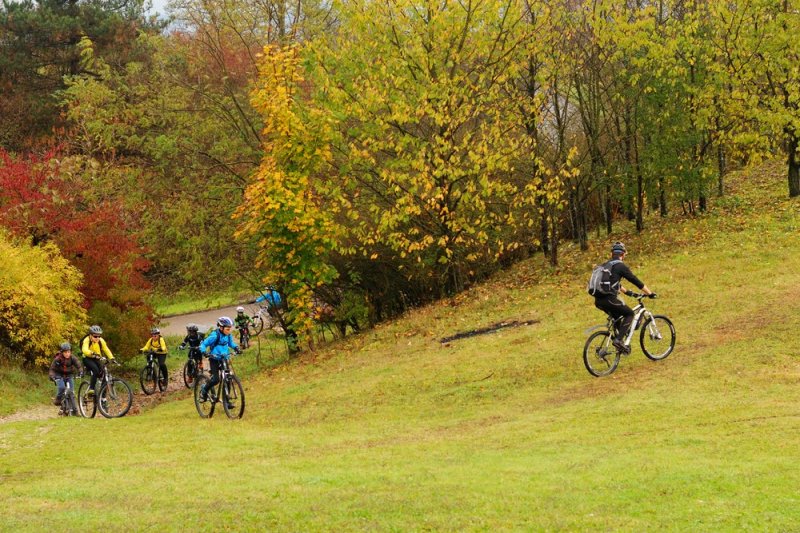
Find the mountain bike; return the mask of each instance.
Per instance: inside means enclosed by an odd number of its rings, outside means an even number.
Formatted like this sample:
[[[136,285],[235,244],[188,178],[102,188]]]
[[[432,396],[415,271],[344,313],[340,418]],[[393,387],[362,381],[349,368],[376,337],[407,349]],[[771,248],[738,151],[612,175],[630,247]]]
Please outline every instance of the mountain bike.
[[[250,340],[251,334],[250,336],[249,326],[237,326],[236,328],[239,332],[239,337],[240,343],[239,343],[242,349],[247,349],[250,344]],[[253,322],[252,324],[255,330],[255,325]]]
[[[139,377],[142,390],[146,395],[150,395],[154,393],[157,387],[162,392],[166,390],[168,383],[168,376],[163,374],[157,360],[155,352],[151,351],[147,353],[147,362],[140,372]]]
[[[97,379],[95,395],[88,395],[90,381],[85,381],[80,384],[78,395],[78,405],[82,416],[90,418],[94,417],[97,409],[105,418],[116,418],[124,416],[129,410],[132,404],[133,394],[130,385],[123,379],[113,377],[108,369],[108,361],[105,357],[98,359],[102,366],[101,374]],[[115,359],[114,364],[119,365]]]
[[[204,374],[199,376],[195,382],[194,389],[194,399],[196,408],[201,418],[211,418],[214,414],[216,403],[221,402],[227,416],[231,419],[242,418],[245,407],[245,397],[241,382],[234,372],[229,360],[224,358],[219,370],[219,381],[216,386],[208,390],[206,399],[202,398],[202,387],[211,380],[210,376]]]
[[[636,330],[640,331],[639,337],[641,349],[649,359],[656,361],[664,359],[672,353],[675,345],[676,337],[674,325],[666,316],[653,314],[646,309],[642,301],[647,295],[628,292],[627,294],[637,299],[639,303],[633,308],[634,317],[623,343],[625,351],[614,346],[613,339],[622,318],[614,319],[609,316],[607,323],[589,328],[588,332],[597,330],[588,337],[583,350],[583,358],[585,366],[589,373],[597,377],[607,376],[615,371],[619,363],[621,355],[629,353],[632,340]]]
[[[189,347],[189,351],[187,360],[184,365],[182,370],[183,380],[186,387],[191,389],[194,385],[195,381],[199,375],[203,375],[204,371],[203,364],[203,357],[202,353],[198,347]]]
[[[79,412],[77,403],[70,378],[65,378],[65,388],[61,399],[59,416],[76,416]],[[55,382],[58,380],[52,380]]]

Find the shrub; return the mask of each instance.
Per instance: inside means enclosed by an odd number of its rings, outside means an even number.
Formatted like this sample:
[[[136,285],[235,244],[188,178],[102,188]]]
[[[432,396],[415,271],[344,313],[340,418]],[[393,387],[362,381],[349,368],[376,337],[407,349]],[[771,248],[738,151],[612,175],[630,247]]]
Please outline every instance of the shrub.
[[[74,339],[85,326],[86,314],[81,304],[83,297],[79,291],[82,281],[81,273],[66,260],[54,244],[33,246],[27,242],[15,240],[4,231],[0,229],[0,255],[3,259],[3,267],[0,271],[0,343],[4,347],[0,354],[11,361],[28,365],[47,363],[59,344],[65,340]]]

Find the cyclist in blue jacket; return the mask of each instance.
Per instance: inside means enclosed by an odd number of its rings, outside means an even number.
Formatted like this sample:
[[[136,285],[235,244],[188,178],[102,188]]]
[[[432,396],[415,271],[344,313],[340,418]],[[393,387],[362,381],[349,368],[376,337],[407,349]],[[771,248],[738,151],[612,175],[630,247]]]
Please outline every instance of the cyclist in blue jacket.
[[[208,396],[208,391],[213,389],[219,381],[219,372],[223,361],[229,359],[231,350],[238,354],[242,353],[231,334],[234,324],[231,318],[224,316],[218,319],[217,324],[217,329],[210,333],[200,345],[200,350],[204,353],[208,350],[208,356],[210,364],[211,378],[201,389],[201,400],[206,401]]]

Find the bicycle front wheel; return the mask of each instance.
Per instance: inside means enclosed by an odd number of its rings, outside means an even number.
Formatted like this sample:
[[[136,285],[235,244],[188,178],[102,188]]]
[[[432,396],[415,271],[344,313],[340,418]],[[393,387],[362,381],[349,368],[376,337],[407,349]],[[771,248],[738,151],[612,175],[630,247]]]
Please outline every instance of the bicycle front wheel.
[[[63,409],[66,416],[74,416],[78,411],[77,403],[74,394],[70,388],[70,391],[65,394],[63,405]]]
[[[197,411],[201,418],[209,418],[213,417],[216,402],[213,396],[213,391],[207,391],[206,398],[204,399],[201,392],[202,388],[207,385],[211,378],[203,374],[197,376],[194,383],[194,400]]]
[[[230,375],[224,380],[222,393],[223,399],[223,407],[227,416],[232,419],[242,418],[245,407],[245,397],[242,385],[238,377],[234,375]]]
[[[675,328],[670,319],[661,315],[653,315],[652,318],[648,319],[641,328],[640,337],[640,342],[642,350],[647,357],[652,360],[662,360],[671,354],[674,348],[676,340]]]
[[[195,359],[188,359],[184,365],[182,373],[184,382],[186,387],[191,389],[193,386],[196,378],[197,370],[197,365]]]
[[[113,378],[110,383],[105,383],[101,388],[98,397],[98,408],[103,416],[107,418],[118,418],[124,416],[128,411],[132,404],[133,395],[132,390],[129,384],[123,380],[118,378]]]
[[[597,331],[588,338],[585,345],[583,353],[583,358],[586,369],[593,376],[600,377],[609,375],[615,371],[619,363],[620,357],[619,353],[612,344],[610,335],[608,331]]]
[[[79,413],[85,418],[95,418],[97,407],[93,396],[89,397],[88,393],[89,387],[89,382],[83,381],[79,387],[78,394],[78,405]]]
[[[157,373],[152,365],[146,365],[140,372],[140,384],[143,392],[147,395],[152,395],[155,391],[156,387],[156,383]]]

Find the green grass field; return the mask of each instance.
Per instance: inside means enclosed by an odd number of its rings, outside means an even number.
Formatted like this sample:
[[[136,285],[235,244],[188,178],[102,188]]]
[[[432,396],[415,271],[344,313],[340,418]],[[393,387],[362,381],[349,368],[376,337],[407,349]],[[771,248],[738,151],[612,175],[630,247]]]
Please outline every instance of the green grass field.
[[[448,531],[476,530],[789,531],[800,529],[800,366],[795,338],[800,330],[800,203],[786,199],[782,173],[768,169],[747,175],[706,215],[693,219],[647,220],[648,230],[638,236],[623,231],[595,244],[588,254],[566,248],[561,268],[553,270],[534,258],[457,297],[411,313],[401,319],[258,373],[251,350],[240,360],[247,398],[244,420],[199,419],[186,392],[139,415],[116,420],[61,419],[0,424],[0,530],[87,529],[131,530]],[[620,238],[629,246],[628,264],[661,298],[646,304],[673,319],[679,336],[675,352],[662,362],[648,361],[637,346],[610,378],[592,378],[582,366],[581,352],[588,327],[604,321],[584,289],[591,266],[607,255],[608,242]],[[442,337],[509,319],[539,321],[531,325],[441,344]]]

